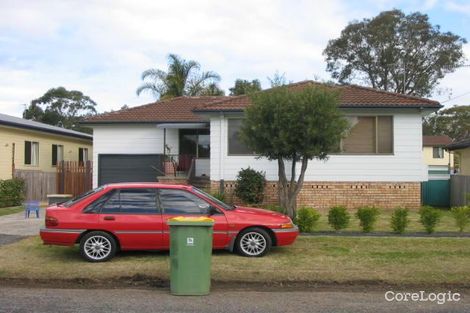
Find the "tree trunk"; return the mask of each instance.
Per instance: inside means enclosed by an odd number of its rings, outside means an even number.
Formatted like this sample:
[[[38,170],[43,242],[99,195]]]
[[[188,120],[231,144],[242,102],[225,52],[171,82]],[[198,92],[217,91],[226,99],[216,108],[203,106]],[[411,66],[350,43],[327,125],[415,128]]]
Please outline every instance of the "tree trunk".
[[[278,167],[279,181],[278,185],[280,206],[286,209],[287,215],[293,219],[295,217],[297,204],[297,197],[299,193],[303,186],[304,178],[308,163],[308,159],[304,157],[302,158],[301,169],[299,177],[296,182],[295,177],[295,166],[297,162],[295,158],[291,161],[293,162],[291,169],[291,179],[288,187],[288,182],[286,177],[284,160],[280,157],[278,160]]]
[[[286,176],[285,173],[285,168],[284,161],[282,157],[278,157],[278,183],[279,201],[279,205],[283,208],[287,210],[288,204],[287,182]]]

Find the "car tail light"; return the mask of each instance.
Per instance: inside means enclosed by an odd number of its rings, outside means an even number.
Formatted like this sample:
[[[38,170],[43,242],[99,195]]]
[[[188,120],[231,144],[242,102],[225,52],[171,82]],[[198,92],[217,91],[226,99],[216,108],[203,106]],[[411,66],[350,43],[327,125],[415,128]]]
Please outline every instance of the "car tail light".
[[[58,226],[58,219],[54,217],[48,216],[46,216],[45,221],[46,228],[47,227],[54,226]]]

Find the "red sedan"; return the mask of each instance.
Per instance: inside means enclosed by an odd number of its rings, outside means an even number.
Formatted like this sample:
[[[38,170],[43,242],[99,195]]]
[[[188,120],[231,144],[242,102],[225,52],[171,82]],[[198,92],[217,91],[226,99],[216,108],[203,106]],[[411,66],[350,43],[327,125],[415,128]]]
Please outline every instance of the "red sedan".
[[[267,210],[237,206],[231,206],[192,186],[166,185],[155,183],[122,183],[102,186],[67,202],[47,208],[45,219],[46,228],[40,230],[40,236],[45,244],[71,246],[80,243],[80,253],[86,260],[94,262],[106,261],[112,258],[118,250],[169,250],[169,229],[167,219],[177,216],[209,216],[215,220],[213,232],[213,248],[235,251],[244,256],[257,257],[265,255],[272,246],[280,246],[292,244],[298,235],[298,229],[287,216]]]

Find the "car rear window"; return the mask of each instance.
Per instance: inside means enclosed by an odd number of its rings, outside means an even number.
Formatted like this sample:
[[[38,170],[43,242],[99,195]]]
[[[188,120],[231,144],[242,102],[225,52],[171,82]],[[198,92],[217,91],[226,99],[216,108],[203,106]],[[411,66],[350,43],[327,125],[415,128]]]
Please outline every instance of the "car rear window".
[[[159,213],[157,208],[156,199],[156,189],[144,188],[125,188],[116,190],[112,195],[111,194],[101,207],[101,213],[106,214],[110,213],[137,214],[154,214]]]

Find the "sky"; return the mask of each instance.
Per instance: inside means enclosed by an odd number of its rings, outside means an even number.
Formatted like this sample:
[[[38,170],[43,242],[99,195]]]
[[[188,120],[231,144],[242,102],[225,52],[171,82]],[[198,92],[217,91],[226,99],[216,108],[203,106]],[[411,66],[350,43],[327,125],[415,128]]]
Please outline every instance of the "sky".
[[[418,11],[429,15],[431,23],[440,25],[442,31],[450,31],[470,40],[470,0],[407,0],[403,1],[387,0],[330,0],[326,1],[312,0],[247,0],[231,1],[209,0],[194,1],[166,0],[107,0],[94,1],[80,0],[40,1],[0,0],[0,112],[20,117],[25,107],[30,101],[43,95],[48,89],[60,86],[73,90],[80,90],[98,103],[97,110],[101,112],[118,109],[125,105],[132,107],[154,101],[151,95],[136,96],[135,90],[141,83],[140,74],[148,68],[167,69],[167,54],[174,53],[186,59],[198,60],[203,71],[216,71],[222,78],[220,85],[227,92],[237,78],[260,80],[264,88],[270,86],[267,77],[272,77],[275,72],[284,73],[289,81],[330,78],[322,52],[330,39],[337,38],[344,27],[351,21],[376,16],[380,11],[398,8],[407,13]],[[463,67],[444,77],[434,98],[446,106],[470,104],[470,67]],[[470,64],[470,44],[465,44],[464,50]]]

